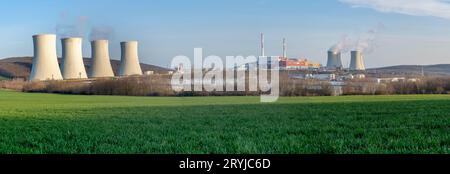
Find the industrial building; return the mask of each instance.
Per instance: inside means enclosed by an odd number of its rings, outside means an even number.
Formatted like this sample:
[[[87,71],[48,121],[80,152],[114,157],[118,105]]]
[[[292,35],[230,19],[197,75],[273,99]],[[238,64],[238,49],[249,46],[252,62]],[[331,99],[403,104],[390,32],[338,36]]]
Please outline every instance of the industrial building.
[[[29,79],[31,81],[62,80],[88,79],[83,59],[82,48],[82,38],[65,38],[61,39],[62,47],[62,58],[61,69],[58,62],[56,43],[57,35],[52,34],[33,35],[34,53],[31,73]],[[91,71],[89,75],[90,78],[95,78],[114,77],[114,73],[111,65],[107,40],[96,40],[91,42],[92,56]],[[121,52],[120,76],[143,75],[140,65],[138,55],[138,41],[132,41],[130,42],[121,42]]]
[[[265,45],[264,39],[264,35],[265,34],[261,33],[261,40],[260,44],[261,48],[261,56],[270,58],[277,57],[279,61],[279,69],[282,70],[296,70],[315,69],[319,69],[322,65],[319,63],[312,62],[307,59],[301,59],[303,58],[298,59],[292,58],[288,58],[287,49],[287,45],[286,38],[283,38],[282,49],[282,56],[267,56],[266,57],[264,48],[265,50],[264,43]]]
[[[58,62],[56,47],[56,35],[50,34],[44,34],[40,35],[33,35],[34,52],[33,63],[31,73],[29,79],[31,81],[59,80],[63,79]]]
[[[61,71],[62,69],[62,74],[63,78],[67,80],[74,79],[87,79],[87,74],[86,72],[82,54],[82,38],[65,38],[61,40],[62,42],[62,62],[63,60]]]
[[[280,69],[283,70],[296,70],[315,69],[319,69],[321,66],[321,64],[319,63],[312,62],[306,59],[294,59],[284,58],[280,58]]]
[[[111,65],[109,51],[109,44],[108,40],[94,40],[96,41],[91,41],[91,46],[92,60],[91,67],[90,78],[101,78],[114,77],[114,73]]]
[[[354,71],[364,71],[366,69],[365,66],[362,52],[360,51],[351,51],[351,64],[350,62],[349,70]]]
[[[334,70],[338,69],[342,69],[343,67],[342,65],[341,54],[340,52],[328,51],[328,58],[327,65],[327,69],[333,70],[334,68]]]
[[[136,41],[130,41],[128,42],[121,42],[121,63],[119,75],[122,76],[143,75],[143,73],[141,69],[138,57],[138,42]]]

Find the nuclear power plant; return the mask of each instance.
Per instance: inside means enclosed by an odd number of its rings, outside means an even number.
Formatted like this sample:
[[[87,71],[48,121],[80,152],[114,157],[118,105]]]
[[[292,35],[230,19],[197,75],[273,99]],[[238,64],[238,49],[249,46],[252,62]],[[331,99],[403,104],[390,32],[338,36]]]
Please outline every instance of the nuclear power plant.
[[[363,56],[361,51],[352,51],[351,54],[351,61],[350,65],[349,70],[356,71],[363,71],[365,70],[365,66]]]
[[[341,54],[340,52],[328,51],[328,55],[327,68],[330,69],[339,69],[343,67],[342,65]]]
[[[63,79],[58,62],[56,47],[56,35],[50,34],[45,34],[41,35],[33,35],[34,52],[33,63],[31,72],[29,80],[32,81],[59,80]]]
[[[73,79],[87,79],[87,75],[84,64],[82,53],[82,38],[65,38],[61,40],[62,42],[62,62],[63,60],[62,67],[62,74],[63,78],[68,80]]]
[[[31,81],[61,80],[88,79],[83,59],[82,48],[82,38],[65,38],[61,39],[62,47],[62,58],[61,69],[59,65],[57,54],[56,41],[57,35],[52,34],[33,35],[34,50],[34,54],[31,73],[29,79]],[[99,78],[114,77],[114,73],[111,64],[109,53],[109,45],[108,40],[96,40],[91,41],[92,57],[91,70],[88,78]],[[143,75],[140,65],[138,55],[138,41],[131,41],[129,42],[120,42],[122,54],[121,55],[120,76],[124,76]]]
[[[109,41],[107,40],[94,40],[96,41],[91,41],[91,45],[92,61],[91,67],[90,78],[99,78],[114,77],[114,73],[111,65],[109,53]]]
[[[121,62],[119,75],[122,76],[141,75],[143,74],[140,65],[138,57],[138,42],[136,41],[130,41],[128,42],[121,42]]]

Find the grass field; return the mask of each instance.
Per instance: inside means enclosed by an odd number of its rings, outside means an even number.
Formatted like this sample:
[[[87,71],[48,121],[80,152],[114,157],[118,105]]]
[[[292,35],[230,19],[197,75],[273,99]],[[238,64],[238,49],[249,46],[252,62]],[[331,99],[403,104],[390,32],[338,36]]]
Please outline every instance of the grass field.
[[[0,90],[0,153],[67,153],[71,154],[110,153],[169,153],[196,154],[212,153],[227,154],[231,153],[248,154],[273,153],[271,154],[312,153],[364,154],[369,153],[450,153],[450,95],[402,96],[366,96],[281,98],[279,102],[270,104],[261,104],[258,97],[187,97],[183,98],[167,97],[123,97],[101,96],[80,96],[20,93]]]

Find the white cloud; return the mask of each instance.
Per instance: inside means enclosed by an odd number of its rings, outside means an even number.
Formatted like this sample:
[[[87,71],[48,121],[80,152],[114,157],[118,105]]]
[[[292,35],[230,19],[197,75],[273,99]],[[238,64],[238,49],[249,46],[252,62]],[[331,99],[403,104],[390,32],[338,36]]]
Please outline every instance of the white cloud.
[[[388,13],[396,13],[408,15],[419,16],[429,16],[441,18],[450,20],[450,0],[339,0],[340,2],[348,4],[355,8],[369,8],[374,9],[381,12]]]

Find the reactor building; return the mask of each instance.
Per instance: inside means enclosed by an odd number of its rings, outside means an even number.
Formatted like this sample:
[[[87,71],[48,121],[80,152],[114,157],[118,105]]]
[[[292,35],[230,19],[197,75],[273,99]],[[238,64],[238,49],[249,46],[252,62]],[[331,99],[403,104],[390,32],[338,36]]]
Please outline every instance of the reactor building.
[[[330,51],[328,51],[328,55],[327,68],[330,69],[339,69],[343,67],[342,65],[341,54],[340,52]]]
[[[93,40],[95,41],[91,41],[91,46],[92,58],[91,69],[89,77],[92,78],[99,78],[114,77],[114,73],[111,65],[109,53],[109,41],[107,40]]]
[[[62,73],[63,79],[69,80],[72,79],[87,79],[87,75],[84,64],[82,53],[82,38],[65,38],[61,40],[62,42],[62,62],[63,60],[62,67]]]
[[[56,35],[50,34],[44,34],[40,35],[33,35],[34,54],[32,62],[32,66],[31,73],[29,79],[31,81],[59,80],[63,79],[59,66],[58,61],[56,47]]]
[[[128,76],[139,75],[143,75],[140,65],[138,57],[138,42],[136,41],[130,41],[126,42],[121,42],[121,63],[119,73],[120,76]]]
[[[363,55],[361,51],[351,51],[351,61],[350,65],[349,70],[356,71],[364,71],[366,69],[365,67]]]

